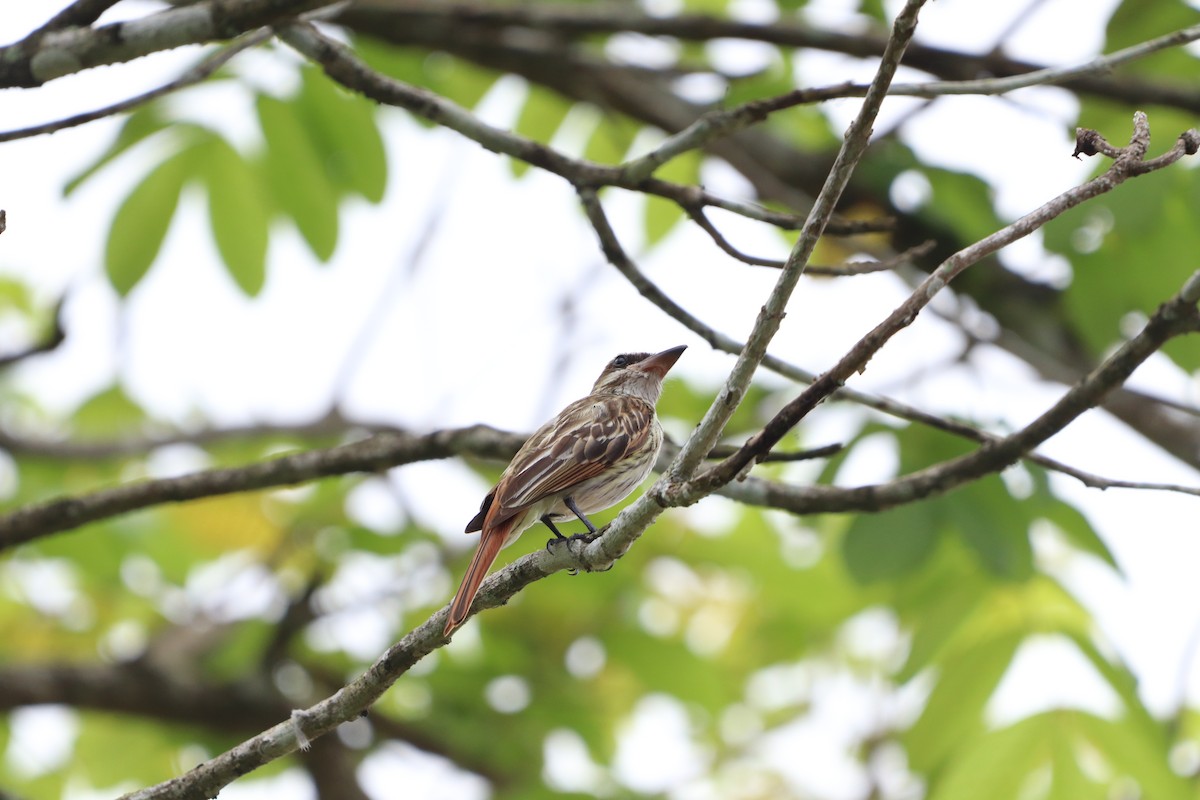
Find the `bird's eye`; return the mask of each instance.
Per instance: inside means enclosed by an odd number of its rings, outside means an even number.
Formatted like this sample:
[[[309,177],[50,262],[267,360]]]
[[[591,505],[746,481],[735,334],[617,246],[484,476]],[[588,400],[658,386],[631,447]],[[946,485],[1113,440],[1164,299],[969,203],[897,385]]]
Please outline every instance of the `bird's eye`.
[[[613,360],[613,364],[615,367],[622,368],[626,367],[628,363],[628,358],[624,355],[619,355]]]

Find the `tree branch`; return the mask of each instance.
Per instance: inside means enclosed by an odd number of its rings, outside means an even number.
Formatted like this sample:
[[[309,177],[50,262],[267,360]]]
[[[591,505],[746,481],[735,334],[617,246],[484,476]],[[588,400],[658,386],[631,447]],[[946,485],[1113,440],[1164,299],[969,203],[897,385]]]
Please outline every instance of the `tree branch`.
[[[0,354],[0,369],[7,367],[25,360],[34,356],[50,352],[58,348],[65,340],[66,336],[62,321],[63,301],[59,300],[55,307],[52,328],[41,341],[21,350],[6,354]],[[0,233],[3,232],[6,220],[4,212],[0,210]]]
[[[279,38],[321,67],[332,80],[379,103],[401,108],[419,117],[456,132],[491,151],[504,154],[562,177],[578,189],[612,186],[655,195],[674,202],[685,210],[714,206],[754,219],[789,229],[797,227],[798,217],[770,211],[754,204],[719,199],[699,187],[679,184],[631,172],[623,165],[612,166],[570,157],[550,147],[507,130],[489,125],[458,105],[429,91],[383,75],[371,69],[350,48],[324,35],[309,24],[293,24],[279,30]],[[866,224],[854,221],[836,221],[830,225],[834,232],[849,235],[887,227],[886,223]],[[734,130],[732,126],[712,134]]]
[[[20,41],[0,48],[0,87],[35,87],[57,78],[98,66],[128,61],[156,52],[232,38],[252,30],[273,24],[326,4],[329,0],[239,0],[235,2],[209,1],[176,8],[169,8],[147,17],[96,27],[71,27],[55,30],[40,30]]]
[[[448,457],[462,448],[464,439],[472,440],[481,453],[510,454],[520,443],[520,438],[482,426],[418,435],[405,432],[380,433],[361,441],[324,450],[314,450],[288,455],[243,467],[208,470],[173,478],[139,481],[78,496],[64,497],[18,509],[0,517],[0,551],[52,533],[75,528],[87,523],[160,504],[294,484],[322,477],[350,472],[375,472],[413,461]]]
[[[81,27],[88,26],[95,22],[103,13],[116,4],[120,0],[76,0],[30,34],[26,39],[37,39],[49,32],[70,27]]]
[[[518,6],[486,4],[412,2],[399,9],[350,9],[339,17],[367,32],[385,17],[396,30],[408,29],[415,38],[449,30],[468,40],[474,31],[551,34],[560,39],[626,32],[696,42],[729,39],[763,42],[780,46],[835,52],[858,58],[880,58],[889,40],[876,31],[836,32],[785,19],[762,24],[697,14],[651,15],[625,5],[598,2],[584,6],[565,4]],[[1194,41],[1197,32],[1194,26],[1070,68],[1052,68],[1004,56],[1000,51],[976,55],[917,43],[906,49],[903,64],[940,77],[937,83],[903,85],[902,93],[918,96],[951,93],[999,93],[1028,85],[1026,76],[1037,75],[1032,83],[1054,83],[1075,91],[1138,105],[1162,105],[1200,114],[1200,93],[1192,84],[1165,85],[1135,76],[1116,78],[1107,73],[1116,66],[1157,51]],[[993,76],[979,81],[979,75]]]
[[[331,697],[201,765],[180,778],[125,796],[124,800],[211,795],[241,775],[297,748],[297,725],[306,739],[312,740],[366,710],[403,672],[446,641],[441,633],[446,609],[442,609],[384,653],[365,673]],[[1200,272],[1196,273],[1177,296],[1160,307],[1143,330],[1034,423],[1014,435],[967,456],[893,482],[885,492],[880,486],[838,490],[838,494],[879,502],[891,494],[910,498],[915,490],[944,491],[975,474],[985,474],[1006,458],[1015,459],[1069,421],[1097,403],[1100,396],[1127,378],[1136,367],[1172,336],[1200,329],[1200,315],[1195,307],[1200,298]],[[602,570],[622,554],[641,528],[661,512],[660,494],[652,489],[617,517],[600,538],[580,549],[569,544],[527,555],[485,580],[471,613],[501,605],[530,583],[571,566]],[[663,477],[655,487],[668,481]]]
[[[948,283],[982,258],[1031,233],[1071,208],[1111,190],[1127,179],[1167,165],[1195,150],[1200,138],[1200,131],[1190,131],[1180,136],[1171,150],[1150,162],[1144,161],[1149,142],[1149,127],[1145,115],[1138,111],[1134,118],[1134,133],[1128,145],[1105,173],[1060,195],[1039,208],[978,242],[963,249],[944,262],[919,285],[909,298],[855,345],[836,365],[822,375],[784,408],[734,456],[709,470],[697,480],[699,487],[723,486],[750,466],[758,450],[767,451],[818,404],[829,396],[855,373],[864,370],[869,360],[890,338],[913,322],[919,313]]]
[[[154,89],[127,99],[101,108],[62,119],[24,128],[0,132],[0,143],[50,133],[84,124],[106,117],[125,112],[144,104],[179,90],[202,82],[231,60],[236,55],[269,39],[273,32],[268,28],[262,28],[241,35],[228,45],[207,56],[176,79]]]
[[[678,484],[690,478],[706,453],[710,451],[743,398],[755,371],[766,355],[767,346],[778,330],[784,316],[787,303],[857,163],[865,152],[874,122],[905,49],[916,29],[917,16],[925,0],[908,0],[897,17],[882,59],[859,113],[850,127],[825,183],[814,204],[774,288],[762,308],[753,328],[725,384],[675,461],[669,474],[670,482]]]

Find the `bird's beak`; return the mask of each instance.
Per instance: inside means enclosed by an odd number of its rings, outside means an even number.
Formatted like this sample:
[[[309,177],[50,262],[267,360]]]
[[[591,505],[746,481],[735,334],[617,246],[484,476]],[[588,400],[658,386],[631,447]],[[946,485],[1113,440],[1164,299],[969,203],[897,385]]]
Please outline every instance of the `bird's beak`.
[[[660,379],[664,378],[666,374],[677,361],[687,347],[686,344],[668,349],[644,359],[636,365],[638,369],[655,375]]]

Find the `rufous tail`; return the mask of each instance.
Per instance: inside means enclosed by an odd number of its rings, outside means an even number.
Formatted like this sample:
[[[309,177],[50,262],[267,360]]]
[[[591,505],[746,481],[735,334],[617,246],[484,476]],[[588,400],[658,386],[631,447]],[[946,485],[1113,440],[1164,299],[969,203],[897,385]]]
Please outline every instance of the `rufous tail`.
[[[507,540],[508,534],[517,519],[510,519],[496,527],[484,527],[480,542],[457,593],[452,601],[443,634],[448,636],[465,621],[481,584]]]

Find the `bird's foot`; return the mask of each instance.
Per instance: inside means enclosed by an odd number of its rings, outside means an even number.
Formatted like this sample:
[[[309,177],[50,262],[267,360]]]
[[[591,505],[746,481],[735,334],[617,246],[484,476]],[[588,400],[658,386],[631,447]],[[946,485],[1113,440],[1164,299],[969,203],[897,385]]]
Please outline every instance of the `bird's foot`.
[[[601,536],[608,526],[598,530],[581,533],[549,540],[546,546],[547,550],[552,552],[552,546],[562,543],[566,544],[569,552],[578,557],[581,548],[594,541]],[[573,576],[578,574],[581,569],[587,572],[605,572],[611,569],[613,565],[603,568],[594,570],[585,566],[580,568],[569,568],[567,573]]]

